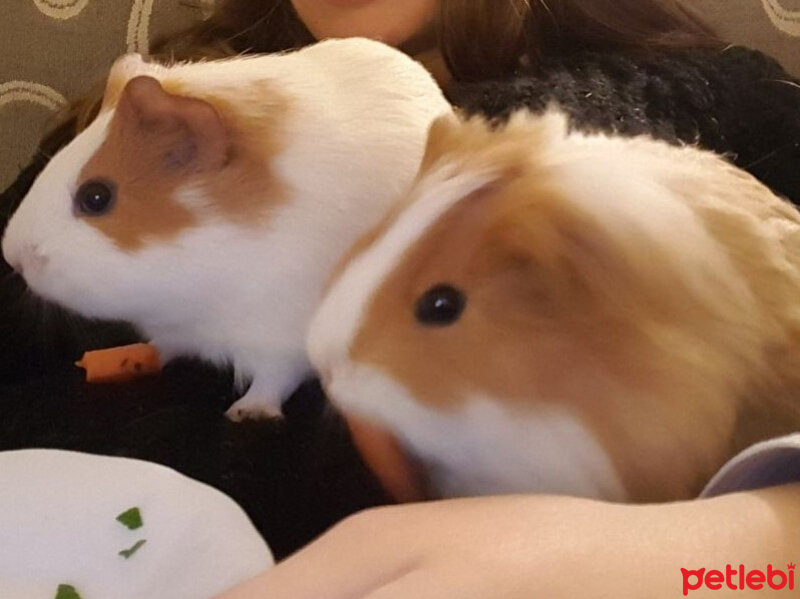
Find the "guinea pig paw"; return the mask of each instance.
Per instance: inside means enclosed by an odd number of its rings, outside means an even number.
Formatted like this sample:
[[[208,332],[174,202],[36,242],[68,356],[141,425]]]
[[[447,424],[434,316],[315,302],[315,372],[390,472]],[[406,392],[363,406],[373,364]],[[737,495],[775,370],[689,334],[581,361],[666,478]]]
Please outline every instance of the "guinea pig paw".
[[[259,396],[253,396],[247,394],[233,404],[226,412],[227,419],[236,422],[241,422],[245,420],[256,420],[283,417],[279,407],[274,407],[280,402],[274,402]]]

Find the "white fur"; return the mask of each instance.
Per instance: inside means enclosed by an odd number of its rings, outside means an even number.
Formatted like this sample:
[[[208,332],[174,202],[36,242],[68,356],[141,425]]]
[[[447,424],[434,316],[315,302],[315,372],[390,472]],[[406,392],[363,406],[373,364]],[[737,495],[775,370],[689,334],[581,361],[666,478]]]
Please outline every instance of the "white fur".
[[[343,409],[369,419],[397,432],[401,441],[425,462],[436,495],[449,497],[507,493],[541,492],[572,495],[622,501],[626,499],[626,493],[609,459],[590,431],[566,410],[552,405],[533,405],[527,410],[516,412],[503,409],[502,401],[480,394],[468,397],[463,405],[452,411],[443,412],[417,402],[402,385],[374,368],[361,364],[341,364],[331,372],[328,390]]]
[[[100,238],[93,229],[79,222],[74,218],[71,198],[75,191],[77,178],[82,167],[96,152],[104,140],[112,114],[106,113],[97,118],[83,134],[77,137],[51,160],[44,175],[35,181],[27,196],[10,221],[3,239],[2,249],[6,261],[16,268],[23,269],[26,280],[44,297],[53,299],[79,291],[75,289],[88,282],[67,277],[55,277],[49,276],[54,263],[58,263],[62,253],[88,253],[102,246],[98,260],[103,261],[103,253],[116,254],[110,241]]]
[[[22,267],[33,290],[90,316],[131,320],[168,355],[191,353],[216,362],[232,362],[240,380],[253,379],[250,392],[233,407],[232,415],[272,412],[310,369],[303,345],[307,324],[333,266],[348,246],[383,216],[389,205],[409,187],[421,160],[429,123],[451,109],[426,70],[403,54],[375,41],[353,39],[324,42],[294,53],[167,67],[148,66],[151,76],[180,79],[186,89],[236,98],[250,82],[267,81],[289,100],[289,111],[280,126],[281,151],[270,166],[288,190],[289,200],[279,205],[261,227],[236,226],[220,219],[208,221],[167,243],[151,241],[132,253],[120,251],[100,233],[72,214],[71,197],[77,174],[102,141],[111,113],[97,122],[58,155],[40,177],[9,224],[2,246],[8,260]],[[185,205],[203,208],[196,190],[183,189],[177,199]],[[32,269],[34,251],[43,257],[44,267]]]

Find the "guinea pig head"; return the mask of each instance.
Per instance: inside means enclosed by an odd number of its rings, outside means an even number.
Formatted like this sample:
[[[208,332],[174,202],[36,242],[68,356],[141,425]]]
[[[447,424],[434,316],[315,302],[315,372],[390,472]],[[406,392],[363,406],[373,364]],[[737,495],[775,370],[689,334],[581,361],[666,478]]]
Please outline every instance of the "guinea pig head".
[[[270,118],[265,118],[259,129],[264,139],[256,145],[243,137],[236,112],[221,99],[207,98],[182,91],[180,81],[170,79],[165,69],[144,63],[135,55],[120,59],[111,72],[102,113],[89,127],[51,161],[13,217],[3,239],[3,252],[8,262],[22,274],[35,292],[90,316],[139,320],[162,301],[181,301],[203,293],[203,285],[213,289],[217,268],[198,269],[199,264],[213,265],[222,258],[209,254],[211,247],[225,247],[224,236],[235,237],[236,223],[253,222],[265,211],[263,197],[278,198],[277,183],[265,167],[274,136],[268,129]],[[212,222],[219,227],[201,226]]]
[[[392,216],[355,249],[330,288],[313,321],[308,340],[309,353],[335,403],[392,430],[411,453],[428,465],[437,492],[445,495],[533,491],[577,494],[615,499],[664,499],[690,496],[726,457],[737,418],[738,399],[748,377],[761,367],[766,325],[746,281],[691,198],[711,198],[728,175],[722,161],[657,143],[568,133],[564,118],[554,113],[539,117],[518,117],[502,130],[492,131],[483,122],[442,119],[432,127],[428,150],[417,185]]]

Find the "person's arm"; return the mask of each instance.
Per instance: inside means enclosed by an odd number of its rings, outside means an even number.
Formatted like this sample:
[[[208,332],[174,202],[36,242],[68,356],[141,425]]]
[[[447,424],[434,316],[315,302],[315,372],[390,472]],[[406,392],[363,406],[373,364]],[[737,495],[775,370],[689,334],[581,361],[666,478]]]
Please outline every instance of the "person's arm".
[[[545,496],[510,496],[426,503],[373,510],[352,517],[276,568],[216,598],[223,599],[516,599],[593,597],[636,598],[682,597],[686,581],[688,597],[725,596],[725,592],[706,589],[690,590],[697,582],[696,574],[685,577],[680,569],[725,571],[729,564],[736,570],[735,585],[740,563],[750,570],[772,567],[786,571],[789,563],[800,558],[800,484],[662,505],[620,505],[580,499]],[[728,590],[737,597],[762,596],[763,590]]]

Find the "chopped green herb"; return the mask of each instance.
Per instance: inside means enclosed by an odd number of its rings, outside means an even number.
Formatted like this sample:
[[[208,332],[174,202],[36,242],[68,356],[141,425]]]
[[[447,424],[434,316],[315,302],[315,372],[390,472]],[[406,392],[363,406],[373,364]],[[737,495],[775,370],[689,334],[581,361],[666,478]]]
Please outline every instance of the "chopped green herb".
[[[146,543],[146,539],[142,539],[138,541],[132,546],[128,549],[122,550],[117,554],[127,559],[131,557]]]
[[[135,530],[143,526],[143,522],[140,511],[138,507],[133,507],[117,516],[116,520],[118,521],[131,530]]]
[[[77,591],[73,586],[65,584],[59,584],[55,598],[56,599],[81,599],[81,597]]]

